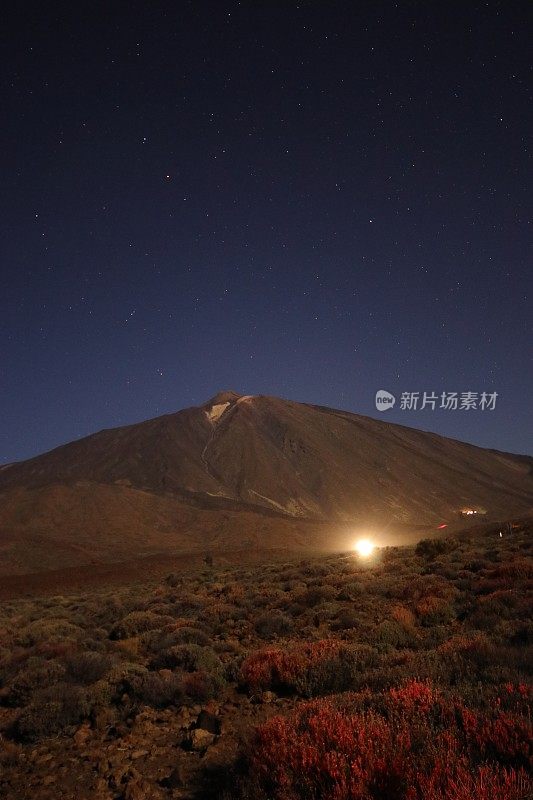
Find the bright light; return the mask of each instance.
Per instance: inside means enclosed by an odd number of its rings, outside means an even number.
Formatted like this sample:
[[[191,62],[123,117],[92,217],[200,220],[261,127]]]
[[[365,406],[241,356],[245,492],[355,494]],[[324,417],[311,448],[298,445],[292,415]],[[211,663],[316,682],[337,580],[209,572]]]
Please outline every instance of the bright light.
[[[369,557],[372,553],[375,547],[375,546],[370,540],[366,539],[362,539],[355,543],[355,549],[361,557]]]

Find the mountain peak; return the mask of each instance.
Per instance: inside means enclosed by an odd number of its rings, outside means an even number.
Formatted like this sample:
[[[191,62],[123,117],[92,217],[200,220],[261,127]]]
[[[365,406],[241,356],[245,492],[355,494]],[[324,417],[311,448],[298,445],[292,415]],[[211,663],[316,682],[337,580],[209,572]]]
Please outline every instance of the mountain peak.
[[[435,531],[437,525],[460,526],[464,509],[485,508],[484,520],[495,522],[528,512],[533,504],[532,459],[495,452],[409,428],[345,412],[261,395],[243,395],[228,390],[217,393],[208,403],[123,428],[107,430],[0,470],[0,574],[49,567],[88,564],[94,555],[112,561],[138,554],[230,546],[237,550],[258,545],[300,549],[312,540],[326,548],[347,547],[346,539],[338,531],[347,524],[349,533],[373,525],[385,532],[398,525],[398,535],[417,537],[422,529]]]
[[[211,406],[225,403],[229,403],[234,402],[242,396],[231,390],[225,390],[219,392],[213,397],[205,403],[205,406]]]

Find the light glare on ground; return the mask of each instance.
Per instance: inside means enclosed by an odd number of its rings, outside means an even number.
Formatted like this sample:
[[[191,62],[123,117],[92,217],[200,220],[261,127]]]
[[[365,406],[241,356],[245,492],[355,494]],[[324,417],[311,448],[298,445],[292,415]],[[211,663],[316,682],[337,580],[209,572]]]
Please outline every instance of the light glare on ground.
[[[367,539],[359,539],[355,544],[354,548],[358,554],[362,557],[369,557],[372,553],[375,547],[374,543]]]

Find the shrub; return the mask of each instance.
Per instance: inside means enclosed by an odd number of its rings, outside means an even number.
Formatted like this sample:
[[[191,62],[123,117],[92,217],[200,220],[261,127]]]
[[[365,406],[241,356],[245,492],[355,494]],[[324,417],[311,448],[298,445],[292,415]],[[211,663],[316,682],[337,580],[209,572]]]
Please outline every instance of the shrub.
[[[356,611],[350,608],[342,608],[339,612],[335,621],[333,621],[332,626],[333,630],[345,630],[357,627],[360,621],[359,616]]]
[[[429,595],[421,598],[416,605],[416,612],[422,625],[427,627],[451,622],[455,617],[455,612],[453,607],[446,599]]]
[[[168,669],[179,669],[185,672],[192,673],[199,672],[210,678],[210,694],[221,689],[225,682],[225,672],[224,667],[218,656],[211,647],[204,647],[194,644],[183,644],[174,646],[159,654],[151,666],[162,667]]]
[[[11,705],[20,706],[26,704],[34,693],[46,686],[51,686],[63,680],[65,675],[65,669],[62,664],[55,660],[43,660],[36,657],[29,658],[24,669],[19,672],[8,687],[7,701]]]
[[[256,632],[263,638],[269,639],[275,636],[284,636],[289,634],[293,628],[293,622],[289,617],[283,614],[270,612],[270,613],[261,614],[257,619],[254,625]]]
[[[499,714],[492,720],[477,714],[472,720],[464,706],[443,699],[431,685],[413,681],[402,687],[373,696],[367,692],[301,704],[289,717],[275,716],[259,727],[247,753],[247,773],[233,797],[254,797],[258,800],[295,800],[313,798],[324,800],[490,800],[527,800],[531,786],[527,773],[517,761],[516,754],[521,758],[528,747],[531,733],[524,721],[512,720],[514,736],[510,737]],[[504,746],[495,752],[486,744],[494,739],[496,730],[503,730]]]
[[[183,687],[186,694],[191,700],[202,702],[216,697],[220,689],[220,684],[218,680],[203,670],[199,670],[185,675],[183,679]]]
[[[53,686],[45,688],[34,694],[32,702],[22,711],[16,722],[16,735],[22,740],[32,740],[59,733],[66,727],[77,724],[91,711],[85,694],[81,688],[65,683],[59,683]]]
[[[176,644],[194,644],[202,646],[207,646],[210,642],[210,637],[203,631],[199,629],[191,627],[182,627],[174,632],[174,640]]]
[[[304,696],[315,696],[319,694],[342,690],[358,686],[364,670],[373,663],[375,656],[374,651],[368,647],[353,647],[337,640],[322,640],[317,642],[299,643],[285,650],[273,647],[260,650],[249,655],[244,661],[241,667],[240,679],[243,684],[254,691],[269,689],[284,692],[295,692]]]
[[[353,581],[349,581],[344,585],[343,589],[350,597],[355,598],[360,597],[365,591],[363,583]]]
[[[299,603],[290,603],[286,608],[286,613],[292,617],[298,617],[305,613],[306,609],[305,607]]]
[[[112,664],[112,659],[108,655],[92,652],[84,652],[80,653],[74,653],[66,657],[65,662],[68,674],[75,682],[87,685],[94,683],[104,676],[108,671]]]
[[[416,555],[432,560],[435,559],[436,556],[451,552],[458,548],[459,544],[455,539],[447,538],[436,538],[434,539],[424,539],[418,542],[415,549]]]
[[[169,616],[158,615],[150,611],[134,611],[127,615],[115,625],[113,627],[110,634],[110,639],[122,639],[132,637],[144,632],[155,629],[163,628],[165,624],[173,623],[173,618]]]
[[[326,601],[330,601],[334,599],[336,595],[336,591],[331,587],[323,584],[321,585],[316,585],[311,587],[297,598],[299,602],[308,607],[314,607],[320,603]]]
[[[125,693],[134,693],[135,688],[139,686],[140,682],[149,671],[145,667],[135,663],[127,662],[123,662],[112,667],[107,677],[104,681],[99,681],[94,685],[103,684],[108,684],[110,701],[116,701]]]
[[[391,611],[391,617],[402,627],[406,630],[411,631],[415,628],[415,617],[411,610],[399,604],[393,607]]]
[[[181,705],[184,697],[183,682],[181,676],[171,673],[167,675],[162,675],[158,673],[149,672],[141,677],[138,684],[135,688],[135,695],[143,702],[156,708],[162,708],[172,705]]]
[[[373,637],[377,643],[394,647],[410,647],[416,639],[411,631],[394,619],[388,619],[381,622],[374,630]]]
[[[59,642],[63,643],[67,640],[76,641],[83,633],[82,629],[75,625],[64,619],[45,618],[33,621],[24,627],[20,632],[16,638],[17,642],[26,647],[43,643]]]

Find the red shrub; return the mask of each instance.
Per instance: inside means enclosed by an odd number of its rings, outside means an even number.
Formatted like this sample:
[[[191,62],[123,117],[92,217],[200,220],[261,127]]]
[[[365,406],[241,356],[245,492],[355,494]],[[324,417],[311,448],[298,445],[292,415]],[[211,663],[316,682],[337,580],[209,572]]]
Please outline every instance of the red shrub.
[[[470,745],[477,747],[482,755],[496,757],[500,760],[513,762],[522,760],[526,765],[530,758],[530,745],[532,734],[531,727],[525,719],[520,719],[513,715],[499,711],[491,718],[464,708],[458,707],[464,731]]]
[[[524,699],[533,698],[533,687],[527,684],[522,683],[515,685],[511,683],[507,683],[504,687],[508,694],[513,695],[516,693],[520,698]]]
[[[517,772],[512,769],[498,769],[489,765],[482,765],[473,770],[469,770],[468,766],[458,761],[454,768],[453,776],[446,769],[434,770],[430,776],[419,775],[419,789],[417,794],[406,795],[406,800],[439,800],[527,800],[529,783],[524,773]]]
[[[245,685],[254,690],[294,686],[295,682],[303,675],[309,666],[315,665],[334,659],[345,646],[342,642],[335,640],[322,640],[315,642],[300,643],[284,650],[278,647],[268,647],[254,652],[245,659],[241,668],[241,680]]]
[[[410,800],[525,800],[531,788],[526,772],[517,762],[525,763],[531,732],[524,720],[497,713],[491,718],[471,712],[453,701],[447,701],[427,683],[413,681],[400,688],[374,695],[369,693],[349,694],[303,703],[288,717],[275,716],[259,727],[248,754],[248,774],[243,786],[256,787],[258,797],[274,800]]]
[[[197,671],[185,674],[183,681],[183,686],[186,693],[191,699],[199,701],[205,701],[216,695],[216,688],[211,677],[203,671]]]
[[[422,713],[427,713],[430,708],[440,700],[440,695],[432,686],[429,682],[422,682],[414,680],[397,689],[390,689],[390,695],[395,703],[410,712],[417,709]]]

